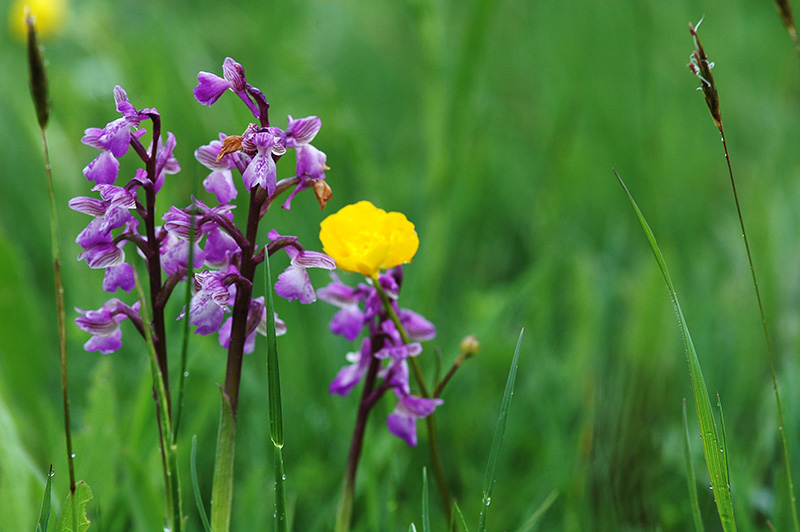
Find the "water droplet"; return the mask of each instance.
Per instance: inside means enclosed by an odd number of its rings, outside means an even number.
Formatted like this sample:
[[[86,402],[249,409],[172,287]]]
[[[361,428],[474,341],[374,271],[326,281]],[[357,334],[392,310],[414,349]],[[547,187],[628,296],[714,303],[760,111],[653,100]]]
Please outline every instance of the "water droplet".
[[[281,479],[284,481],[286,481],[286,475],[284,474],[282,474]]]
[[[487,497],[485,502],[485,506],[487,506],[488,507],[491,503],[491,498],[489,497]]]
[[[189,376],[189,372],[187,371],[186,370],[183,374],[184,377],[188,377]]]
[[[75,454],[74,452],[70,454],[71,458],[75,458],[76,456],[76,452]]]

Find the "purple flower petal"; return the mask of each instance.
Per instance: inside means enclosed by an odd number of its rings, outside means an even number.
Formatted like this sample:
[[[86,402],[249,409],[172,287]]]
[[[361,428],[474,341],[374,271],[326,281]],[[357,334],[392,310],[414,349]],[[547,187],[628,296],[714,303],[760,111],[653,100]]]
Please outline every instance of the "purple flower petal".
[[[118,265],[107,267],[104,274],[104,278],[102,286],[103,290],[107,292],[114,292],[119,288],[129,293],[135,286],[135,281],[133,269],[130,264],[124,262]]]

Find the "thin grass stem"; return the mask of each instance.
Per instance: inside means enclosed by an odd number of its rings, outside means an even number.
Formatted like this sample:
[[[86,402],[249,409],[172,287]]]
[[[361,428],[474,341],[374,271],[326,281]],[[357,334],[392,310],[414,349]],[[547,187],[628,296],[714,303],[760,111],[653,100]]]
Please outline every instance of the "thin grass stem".
[[[800,532],[800,523],[798,517],[787,440],[785,434],[783,413],[775,367],[774,357],[768,329],[767,321],[751,251],[746,231],[726,141],[722,124],[720,121],[718,128],[721,135],[724,152],[729,174],[733,195],[749,265],[758,306],[766,344],[778,416],[778,430],[780,435],[784,465],[786,474],[792,513],[793,523],[795,532]]]

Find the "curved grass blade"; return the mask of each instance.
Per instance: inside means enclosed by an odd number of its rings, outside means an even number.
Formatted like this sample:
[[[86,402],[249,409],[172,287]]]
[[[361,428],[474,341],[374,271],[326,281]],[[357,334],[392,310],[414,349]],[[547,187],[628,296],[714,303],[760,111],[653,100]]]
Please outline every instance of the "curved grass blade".
[[[529,532],[534,529],[545,512],[550,508],[557,498],[559,494],[558,490],[553,490],[531,516],[516,532]]]
[[[701,516],[695,474],[693,466],[690,444],[686,406],[686,400],[684,397],[682,405],[682,411],[684,434],[684,454],[690,500],[692,507],[692,512],[695,525],[696,532],[704,532],[704,528]]]
[[[211,528],[204,505],[199,486],[196,463],[197,435],[194,435],[192,439],[191,457],[190,461],[191,475],[193,491],[198,512],[200,516],[205,532],[211,532]]]
[[[38,532],[46,532],[49,522],[51,503],[51,492],[52,478],[54,474],[52,465],[51,465],[48,473],[39,519],[35,531]]]
[[[491,496],[495,480],[496,469],[503,441],[509,409],[517,372],[518,362],[522,337],[524,332],[524,328],[519,335],[501,404],[500,413],[492,444],[490,451],[489,461],[484,481],[482,503],[478,532],[485,532],[486,528],[486,520],[488,508],[491,502]]]
[[[720,438],[712,411],[709,395],[702,373],[699,361],[691,336],[664,259],[653,233],[636,203],[618,173],[613,170],[629,200],[644,231],[666,283],[681,330],[688,359],[706,461],[719,516],[724,532],[734,532],[736,528],[733,511],[727,465],[727,452],[724,446],[724,437]]]
[[[455,509],[455,513],[451,514],[454,522],[455,518],[455,514],[457,513],[462,527],[465,532],[469,532],[467,525],[462,512],[456,501],[453,501],[453,508]],[[450,530],[455,530],[454,526],[451,525]]]

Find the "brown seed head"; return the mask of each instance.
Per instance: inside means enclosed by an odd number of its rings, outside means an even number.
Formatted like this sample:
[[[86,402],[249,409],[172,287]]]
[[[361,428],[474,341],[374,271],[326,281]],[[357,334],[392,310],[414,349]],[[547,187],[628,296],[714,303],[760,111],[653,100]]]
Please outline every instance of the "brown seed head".
[[[714,66],[713,62],[709,61],[697,35],[697,29],[702,21],[695,27],[689,22],[689,29],[695,45],[695,50],[690,56],[690,61],[688,65],[692,73],[696,75],[701,81],[699,89],[703,91],[705,99],[713,120],[717,127],[721,130],[722,126],[718,94],[711,71]]]
[[[38,41],[35,26],[34,18],[29,11],[26,17],[27,33],[28,55],[30,75],[30,86],[39,125],[41,129],[45,128],[49,119],[50,107],[48,95],[48,84],[42,51]]]

